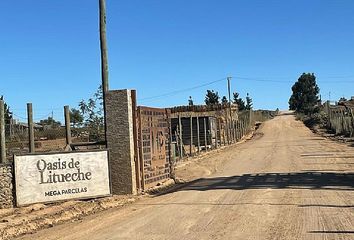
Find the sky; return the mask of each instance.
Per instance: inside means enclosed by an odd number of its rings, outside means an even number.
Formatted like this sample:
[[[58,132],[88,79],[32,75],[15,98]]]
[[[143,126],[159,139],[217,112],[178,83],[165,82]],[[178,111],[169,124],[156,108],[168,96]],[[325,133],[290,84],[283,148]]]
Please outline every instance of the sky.
[[[303,72],[315,73],[323,100],[336,100],[343,96],[348,98],[354,94],[354,1],[350,0],[170,0],[106,0],[107,10],[107,33],[110,89],[137,89],[138,105],[163,107],[188,104],[188,99],[191,95],[195,104],[203,104],[207,88],[217,91],[220,96],[227,95],[226,76],[231,76],[231,92],[240,92],[241,98],[250,93],[255,109],[287,109],[292,85]],[[35,121],[53,114],[56,119],[63,121],[63,106],[77,107],[79,100],[91,98],[101,82],[98,10],[98,0],[35,0],[0,1],[0,91],[18,120],[26,119],[26,102],[33,102]]]

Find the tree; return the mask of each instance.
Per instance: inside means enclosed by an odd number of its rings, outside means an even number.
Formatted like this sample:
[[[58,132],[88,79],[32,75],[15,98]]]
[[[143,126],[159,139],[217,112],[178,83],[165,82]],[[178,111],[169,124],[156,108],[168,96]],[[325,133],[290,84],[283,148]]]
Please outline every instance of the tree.
[[[238,105],[238,110],[241,111],[245,110],[246,109],[244,100],[241,98],[239,98],[239,93],[235,92],[233,94],[233,102]]]
[[[82,114],[80,110],[73,108],[70,111],[70,121],[73,125],[74,128],[80,127],[82,125],[84,120],[84,116]]]
[[[227,100],[226,96],[223,96],[221,102],[223,105],[227,105],[228,104],[228,100]]]
[[[189,106],[193,106],[194,104],[194,103],[191,96],[189,96],[188,104]]]
[[[318,97],[319,92],[319,88],[316,82],[316,78],[314,73],[303,73],[299,78],[297,82],[292,86],[292,94],[289,100],[289,109],[294,110],[301,113],[308,114],[314,113],[318,111],[319,95]]]
[[[84,123],[85,127],[87,127],[93,140],[99,140],[101,135],[101,131],[102,131],[104,127],[103,104],[103,92],[102,85],[100,85],[93,97],[87,100],[88,101],[83,100],[79,102],[79,107],[81,114],[82,115],[84,119]]]
[[[251,110],[253,107],[252,99],[249,95],[249,93],[247,93],[246,100],[246,105],[245,109],[247,110]]]
[[[218,92],[214,92],[214,90],[207,90],[206,97],[205,96],[205,101],[206,105],[210,106],[211,105],[215,105],[219,104],[219,100],[220,98],[218,94]]]
[[[339,102],[346,102],[348,100],[344,97],[341,97],[339,100]]]
[[[61,126],[61,122],[60,121],[56,121],[53,117],[48,117],[47,119],[41,120],[40,120],[39,124],[43,126],[50,126],[52,128],[59,128]]]
[[[10,124],[12,117],[13,119],[13,114],[10,110],[10,108],[5,101],[4,105],[5,113],[5,124]],[[4,98],[2,95],[0,98],[2,100],[4,100]]]

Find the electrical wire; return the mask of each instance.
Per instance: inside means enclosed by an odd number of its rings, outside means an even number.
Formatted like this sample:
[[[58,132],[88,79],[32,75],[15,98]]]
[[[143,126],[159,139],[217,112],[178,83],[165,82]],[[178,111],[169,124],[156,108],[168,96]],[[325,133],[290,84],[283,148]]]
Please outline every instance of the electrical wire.
[[[188,88],[178,90],[163,94],[150,97],[145,97],[147,98],[138,99],[143,101],[145,100],[149,100],[164,97],[173,95],[184,92],[196,89],[207,86],[211,85],[215,83],[220,82],[227,79],[228,78],[224,78],[220,79],[203,84]]]
[[[143,98],[138,100],[141,101],[146,102],[147,99],[148,101],[149,103],[150,101],[151,100],[158,99],[162,97],[165,97],[170,96],[189,91],[207,86],[211,85],[215,83],[223,81],[227,79],[225,76],[224,78],[213,81],[203,84],[188,88],[178,90],[159,95]],[[259,78],[245,77],[237,76],[235,76],[230,78],[252,81],[261,82],[286,83],[292,83],[296,82],[292,80],[276,80]],[[346,80],[348,81],[339,80],[341,81],[327,81],[317,80],[317,82],[322,83],[354,83],[354,81]],[[329,76],[325,77],[322,77],[319,79],[324,78],[354,78],[354,76]]]

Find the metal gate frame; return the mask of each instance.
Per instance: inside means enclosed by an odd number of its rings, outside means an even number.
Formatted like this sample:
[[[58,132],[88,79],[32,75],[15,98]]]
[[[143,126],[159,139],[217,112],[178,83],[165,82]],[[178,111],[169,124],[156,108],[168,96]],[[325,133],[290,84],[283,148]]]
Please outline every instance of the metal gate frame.
[[[137,155],[136,164],[137,188],[141,191],[153,186],[162,180],[169,179],[171,172],[171,165],[170,161],[171,157],[170,140],[170,111],[166,109],[146,107],[144,106],[138,106],[136,113],[136,144],[137,142],[136,151]]]

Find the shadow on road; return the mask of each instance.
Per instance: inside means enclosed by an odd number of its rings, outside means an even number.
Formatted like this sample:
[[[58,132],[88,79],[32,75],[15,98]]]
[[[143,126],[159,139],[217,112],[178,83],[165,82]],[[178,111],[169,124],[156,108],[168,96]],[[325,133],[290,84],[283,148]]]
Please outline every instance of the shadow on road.
[[[354,173],[339,173],[317,172],[300,172],[298,173],[269,173],[249,174],[245,174],[238,176],[225,177],[203,178],[198,179],[186,184],[185,186],[179,189],[179,191],[203,191],[223,189],[241,190],[248,189],[299,189],[342,190],[350,191],[354,190]]]
[[[354,231],[311,231],[308,233],[325,233],[329,234],[327,233],[340,234],[354,234]]]

